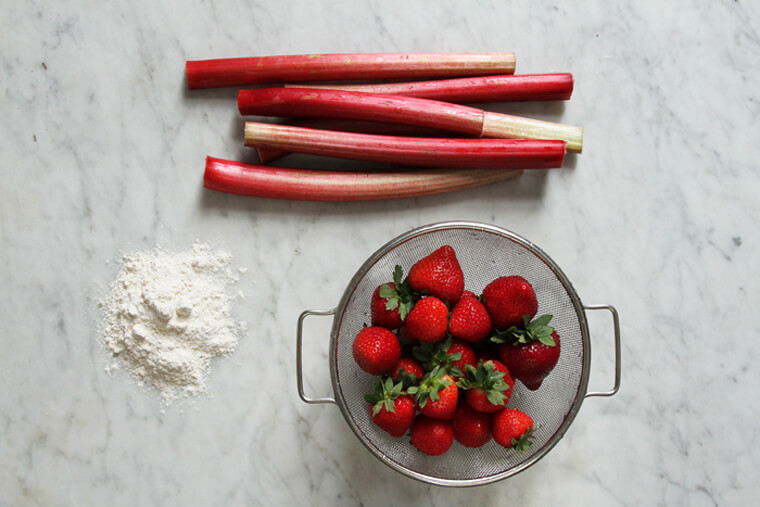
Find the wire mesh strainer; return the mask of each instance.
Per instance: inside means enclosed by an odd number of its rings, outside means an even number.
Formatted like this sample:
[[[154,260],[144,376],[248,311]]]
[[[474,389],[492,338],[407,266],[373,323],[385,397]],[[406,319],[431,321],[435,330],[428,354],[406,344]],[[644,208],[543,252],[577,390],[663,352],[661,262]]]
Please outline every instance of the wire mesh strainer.
[[[337,307],[330,310],[307,310],[299,317],[297,337],[297,372],[299,396],[307,403],[336,403],[348,424],[364,445],[386,465],[412,478],[433,484],[448,486],[469,486],[493,482],[516,474],[538,461],[562,438],[575,417],[585,397],[615,395],[620,384],[620,340],[617,311],[610,305],[584,306],[566,276],[544,252],[524,238],[496,226],[473,222],[443,222],[414,229],[392,240],[377,251],[361,266],[348,285]],[[370,322],[370,297],[377,286],[390,280],[395,266],[400,264],[406,274],[416,261],[447,243],[454,248],[465,276],[466,288],[479,295],[491,280],[503,275],[520,274],[533,284],[539,303],[538,315],[553,314],[551,323],[560,334],[562,347],[559,362],[537,391],[529,391],[518,381],[509,405],[530,414],[536,425],[534,445],[522,454],[502,447],[493,441],[478,449],[466,448],[455,441],[448,453],[435,457],[427,456],[415,449],[406,437],[396,438],[385,433],[371,421],[368,404],[362,396],[370,392],[377,377],[363,372],[353,360],[352,343],[359,330]],[[333,316],[329,350],[331,379],[335,398],[313,398],[304,394],[301,350],[304,319],[311,315]],[[615,379],[613,389],[603,392],[587,392],[590,361],[589,335],[585,310],[607,309],[613,316],[615,351]]]

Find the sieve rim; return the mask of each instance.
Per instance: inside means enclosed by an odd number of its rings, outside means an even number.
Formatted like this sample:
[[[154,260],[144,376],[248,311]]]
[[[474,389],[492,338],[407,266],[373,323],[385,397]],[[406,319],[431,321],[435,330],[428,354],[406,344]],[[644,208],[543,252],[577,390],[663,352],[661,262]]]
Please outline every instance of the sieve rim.
[[[554,260],[539,247],[519,234],[498,226],[481,222],[460,220],[436,222],[412,229],[397,236],[380,247],[360,266],[348,284],[335,310],[330,336],[329,355],[330,374],[335,402],[349,427],[365,447],[386,465],[406,476],[425,483],[441,486],[460,487],[469,487],[493,483],[518,474],[538,462],[563,438],[578,413],[587,393],[590,371],[591,352],[589,331],[584,307],[572,283]],[[469,479],[450,479],[422,473],[410,469],[400,464],[371,444],[348,410],[337,372],[337,338],[348,303],[361,281],[369,270],[390,251],[405,242],[430,232],[453,229],[474,230],[494,234],[518,243],[540,259],[554,274],[567,292],[578,320],[583,348],[581,375],[575,398],[563,422],[543,447],[528,459],[516,466],[511,467],[499,473]]]

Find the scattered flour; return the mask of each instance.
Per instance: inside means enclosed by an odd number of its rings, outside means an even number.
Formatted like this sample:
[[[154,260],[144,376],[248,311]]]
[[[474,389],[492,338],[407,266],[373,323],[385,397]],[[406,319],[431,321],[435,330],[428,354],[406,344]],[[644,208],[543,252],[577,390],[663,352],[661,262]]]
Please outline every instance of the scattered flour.
[[[231,267],[231,255],[227,252],[213,249],[207,244],[195,243],[189,251],[175,253],[166,252],[158,249],[125,255],[120,262],[120,272],[110,288],[110,293],[101,303],[105,311],[104,324],[104,343],[115,359],[107,367],[108,372],[124,367],[143,384],[149,384],[156,388],[165,402],[170,403],[180,396],[189,396],[205,393],[210,361],[213,357],[232,353],[245,326],[231,317],[231,298],[227,292],[227,286],[239,279]]]

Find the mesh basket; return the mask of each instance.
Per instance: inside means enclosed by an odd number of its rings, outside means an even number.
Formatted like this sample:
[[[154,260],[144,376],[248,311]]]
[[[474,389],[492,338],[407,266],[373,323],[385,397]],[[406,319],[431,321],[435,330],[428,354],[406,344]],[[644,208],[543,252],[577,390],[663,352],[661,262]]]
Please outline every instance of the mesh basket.
[[[553,261],[535,245],[515,234],[495,226],[471,222],[445,222],[426,226],[407,232],[383,246],[364,263],[348,285],[338,306],[334,310],[304,312],[299,319],[297,348],[298,383],[300,398],[309,403],[336,403],[356,435],[373,454],[389,466],[410,477],[433,484],[452,486],[467,486],[488,483],[514,475],[536,462],[558,442],[571,424],[584,398],[590,396],[609,396],[618,391],[620,375],[619,332],[617,313],[610,305],[583,306],[569,281]],[[416,450],[406,437],[396,438],[387,434],[372,422],[363,394],[371,392],[377,377],[361,370],[353,359],[352,342],[357,333],[370,322],[370,299],[377,285],[390,281],[395,265],[400,265],[406,274],[417,260],[446,244],[453,246],[465,276],[466,288],[479,295],[490,281],[502,275],[519,274],[532,283],[539,302],[538,315],[552,314],[552,324],[562,338],[561,356],[557,365],[537,391],[529,391],[518,381],[509,405],[530,414],[536,425],[534,444],[525,452],[519,453],[501,446],[493,440],[481,448],[467,448],[455,441],[449,451],[433,458]],[[303,319],[310,315],[334,315],[330,339],[330,370],[335,398],[309,398],[303,392],[301,349]],[[589,335],[585,311],[592,309],[606,309],[612,313],[615,330],[616,370],[614,389],[607,392],[587,392],[590,360]]]

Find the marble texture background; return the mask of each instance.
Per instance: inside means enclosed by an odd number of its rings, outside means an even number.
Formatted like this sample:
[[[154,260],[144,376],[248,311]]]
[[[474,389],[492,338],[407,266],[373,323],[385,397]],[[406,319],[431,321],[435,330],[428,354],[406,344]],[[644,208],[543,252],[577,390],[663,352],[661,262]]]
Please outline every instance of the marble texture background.
[[[759,496],[760,438],[758,288],[760,157],[760,4],[746,0],[606,2],[318,1],[2,2],[0,56],[3,78],[0,87],[0,330],[0,505],[426,505],[748,505]],[[351,433],[336,407],[304,405],[297,396],[294,365],[296,320],[302,309],[333,307],[359,264],[386,241],[415,226],[453,219],[478,220],[506,227],[535,241],[565,270],[585,303],[614,303],[622,318],[623,384],[617,397],[587,400],[565,438],[539,463],[508,481],[463,490],[434,487],[403,477],[370,455]],[[248,199],[202,190],[204,156],[248,159],[232,90],[187,92],[183,72],[187,59],[294,53],[383,51],[516,51],[519,73],[573,72],[577,84],[571,101],[564,104],[498,105],[498,109],[585,127],[584,154],[569,159],[565,169],[445,195],[386,203],[322,204]],[[209,395],[167,408],[128,378],[106,374],[107,355],[100,345],[98,301],[115,274],[115,263],[123,252],[152,248],[185,249],[196,239],[225,246],[248,272],[241,278],[235,312],[249,327],[234,355],[213,363]],[[330,395],[326,324],[310,323],[305,374],[310,394]],[[613,375],[609,321],[591,315],[594,350],[591,389],[608,389]]]

